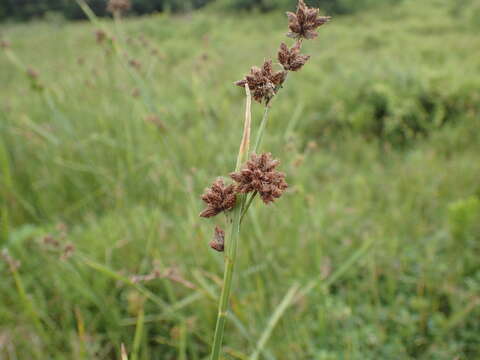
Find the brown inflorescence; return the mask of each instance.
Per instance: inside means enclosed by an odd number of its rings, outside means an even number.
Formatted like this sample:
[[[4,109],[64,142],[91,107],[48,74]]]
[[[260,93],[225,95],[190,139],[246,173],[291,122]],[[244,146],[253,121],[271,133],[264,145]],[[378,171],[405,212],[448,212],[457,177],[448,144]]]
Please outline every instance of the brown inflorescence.
[[[230,177],[237,183],[236,190],[240,193],[258,192],[265,204],[272,203],[275,199],[280,197],[289,185],[285,181],[285,174],[274,169],[281,163],[277,160],[273,159],[271,153],[264,153],[260,155],[252,154],[250,159],[241,170],[230,174]]]
[[[291,12],[287,12],[288,19],[290,32],[286,36],[297,39],[315,39],[318,35],[315,30],[322,25],[328,22],[331,18],[327,16],[319,16],[319,8],[308,8],[303,0],[299,0],[296,13]]]
[[[236,198],[236,193],[234,185],[225,186],[223,179],[219,178],[212,184],[212,186],[206,189],[204,194],[202,196],[202,200],[207,204],[207,208],[200,213],[200,217],[204,217],[206,218],[215,216],[223,211],[227,211],[231,209],[235,206]]]
[[[293,47],[289,49],[287,45],[282,42],[278,53],[278,59],[286,71],[297,71],[302,68],[305,63],[310,59],[310,55],[304,55],[300,54],[301,46],[301,42],[297,41]]]
[[[127,11],[131,8],[131,4],[130,0],[109,0],[107,7],[107,11],[113,14],[116,13],[122,13]]]
[[[252,94],[255,100],[260,103],[265,100],[266,105],[278,91],[286,77],[286,72],[284,71],[273,72],[272,59],[264,62],[262,69],[255,66],[251,68],[250,74],[246,75],[245,78],[235,83],[237,86],[244,87],[247,83]]]
[[[216,226],[214,232],[213,240],[209,243],[210,247],[215,250],[219,252],[223,252],[224,250],[224,245],[225,233],[220,227]]]

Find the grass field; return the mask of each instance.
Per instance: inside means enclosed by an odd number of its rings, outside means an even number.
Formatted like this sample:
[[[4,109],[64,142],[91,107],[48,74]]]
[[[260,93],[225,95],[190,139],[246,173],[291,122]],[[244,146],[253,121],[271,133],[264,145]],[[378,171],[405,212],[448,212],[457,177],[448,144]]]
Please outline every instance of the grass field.
[[[218,175],[233,171],[242,127],[244,92],[232,83],[276,51],[287,29],[284,14],[221,14],[208,10],[178,17],[164,15],[114,22],[68,24],[61,22],[0,25],[0,38],[10,40],[10,50],[0,50],[0,248],[6,250],[0,263],[0,359],[120,359],[120,343],[124,343],[131,359],[207,359],[212,339],[223,270],[223,257],[208,247],[214,226],[224,220],[200,220],[201,192]],[[225,341],[225,359],[278,359],[394,359],[471,360],[480,358],[480,56],[480,1],[406,0],[397,5],[380,7],[353,15],[338,17],[321,29],[319,39],[305,44],[305,52],[313,57],[301,72],[292,76],[274,104],[263,148],[280,157],[291,188],[274,206],[255,203],[243,228]],[[100,28],[115,36],[115,43],[96,44],[95,31]],[[131,277],[153,273],[157,279],[134,282]],[[263,107],[254,105],[254,122],[258,124]]]

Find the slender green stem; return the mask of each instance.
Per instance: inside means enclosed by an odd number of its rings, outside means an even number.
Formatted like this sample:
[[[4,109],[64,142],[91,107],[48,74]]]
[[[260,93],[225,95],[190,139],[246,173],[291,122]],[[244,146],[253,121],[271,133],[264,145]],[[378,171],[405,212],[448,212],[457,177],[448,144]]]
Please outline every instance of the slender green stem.
[[[238,241],[240,230],[240,222],[243,204],[245,197],[246,196],[242,195],[238,204],[234,211],[234,219],[232,224],[230,237],[227,246],[227,253],[225,259],[225,268],[222,292],[221,292],[216,326],[212,349],[211,360],[219,360],[224,331],[227,314],[227,309],[232,283],[233,274],[237,251]]]
[[[249,208],[257,194],[257,191],[256,191],[251,194],[249,199],[247,200],[243,209],[240,221],[241,224],[242,222],[244,217]]]
[[[256,140],[255,144],[252,150],[253,153],[256,153],[262,141],[264,132],[267,124],[269,111],[270,107],[267,105],[265,109]]]
[[[228,302],[232,285],[233,272],[236,258],[242,213],[245,203],[246,195],[241,195],[237,197],[237,203],[233,211],[233,220],[231,228],[230,237],[226,244],[225,268],[224,273],[223,285],[220,297],[217,320],[212,348],[211,360],[218,360],[220,355],[227,313]],[[246,92],[246,103],[245,118],[243,134],[239,150],[235,171],[239,170],[243,162],[248,155],[250,143],[251,113],[251,97],[250,90],[246,84],[245,88]]]

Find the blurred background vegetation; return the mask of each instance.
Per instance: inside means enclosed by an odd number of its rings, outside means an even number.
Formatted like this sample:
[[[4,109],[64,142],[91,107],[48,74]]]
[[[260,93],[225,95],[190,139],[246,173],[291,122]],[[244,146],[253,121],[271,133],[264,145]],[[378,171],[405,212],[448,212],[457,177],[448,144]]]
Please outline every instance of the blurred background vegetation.
[[[232,83],[276,52],[287,31],[285,11],[295,9],[293,1],[217,1],[191,12],[204,2],[133,1],[134,8],[123,19],[93,18],[89,21],[64,21],[84,16],[74,1],[55,2],[9,0],[0,2],[5,20],[0,26],[0,330],[0,359],[119,360],[120,343],[125,343],[132,360],[207,359],[215,321],[223,266],[222,256],[208,248],[215,224],[225,226],[222,218],[200,220],[200,193],[219,175],[231,172],[241,135],[245,93]],[[320,28],[318,40],[305,42],[304,52],[313,57],[301,71],[292,75],[274,103],[263,149],[280,158],[291,189],[272,207],[255,202],[244,226],[225,342],[226,359],[279,359],[352,360],[379,359],[471,360],[480,358],[480,75],[480,0],[340,1],[306,1],[322,7],[322,13],[336,14],[332,22]],[[309,291],[297,292],[271,332],[265,332],[274,312],[298,287]],[[97,15],[105,16],[105,1],[88,2]],[[256,126],[263,111],[257,103],[252,109]],[[163,9],[162,14],[133,15]]]
[[[156,12],[183,12],[198,9],[210,4],[219,9],[235,11],[248,10],[271,11],[277,9],[291,9],[295,7],[297,0],[179,0],[132,0],[132,14],[141,15]],[[43,17],[50,13],[55,13],[69,19],[84,19],[85,15],[79,8],[75,0],[3,0],[0,4],[0,19],[24,20]],[[311,6],[319,7],[330,14],[343,14],[355,12],[370,7],[388,3],[395,3],[403,0],[312,0]],[[107,16],[106,7],[107,0],[87,0],[89,7],[99,16]]]

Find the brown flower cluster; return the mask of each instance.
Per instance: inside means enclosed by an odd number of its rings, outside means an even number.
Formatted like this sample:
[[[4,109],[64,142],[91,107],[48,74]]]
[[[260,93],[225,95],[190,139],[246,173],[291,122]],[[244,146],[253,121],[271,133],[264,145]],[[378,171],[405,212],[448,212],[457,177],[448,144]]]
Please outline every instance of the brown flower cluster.
[[[200,214],[200,217],[210,218],[224,211],[230,210],[235,206],[237,194],[241,193],[258,192],[265,204],[270,203],[281,196],[288,186],[285,180],[285,174],[278,171],[276,169],[280,162],[272,158],[271,153],[265,153],[258,155],[252,154],[250,159],[239,172],[234,172],[229,175],[237,184],[226,186],[221,178],[217,179],[210,188],[207,188],[202,196],[202,200],[208,205]]]
[[[322,25],[328,22],[332,18],[325,16],[319,16],[319,9],[315,8],[311,8],[307,7],[303,0],[299,0],[296,13],[291,12],[287,12],[288,19],[290,32],[286,36],[297,39],[315,39],[318,35],[315,30]]]
[[[204,217],[207,218],[215,216],[221,212],[230,210],[235,206],[236,198],[236,193],[234,185],[225,186],[224,181],[219,177],[212,185],[210,188],[206,189],[204,194],[202,196],[202,200],[207,204],[207,208],[200,213],[200,217]]]
[[[107,11],[113,14],[118,13],[122,13],[128,11],[131,7],[131,5],[130,0],[109,0],[108,4],[107,5]]]
[[[253,66],[250,71],[242,80],[235,82],[237,86],[244,87],[248,86],[254,99],[268,107],[272,99],[282,87],[290,71],[295,72],[300,70],[311,57],[300,53],[302,45],[304,39],[312,39],[317,37],[316,29],[330,20],[330,17],[319,16],[319,9],[307,7],[304,0],[299,0],[296,13],[288,12],[288,26],[290,31],[287,36],[296,39],[295,43],[291,48],[282,42],[277,56],[281,69],[275,72],[272,60],[265,60],[261,68]],[[285,178],[285,174],[276,169],[280,162],[272,157],[272,153],[264,153],[259,155],[253,154],[240,170],[229,174],[234,184],[226,186],[222,179],[217,179],[210,188],[206,190],[201,199],[208,205],[200,214],[201,217],[211,217],[234,208],[238,194],[252,193],[245,208],[241,208],[240,220],[257,193],[265,204],[269,204],[280,198],[288,187]],[[218,251],[224,251],[225,232],[217,226],[215,230],[213,239],[209,246]],[[242,195],[241,199],[246,199]]]
[[[258,192],[265,204],[272,203],[275,199],[280,197],[289,185],[285,181],[285,174],[274,169],[281,163],[277,160],[273,159],[271,153],[264,153],[260,155],[252,154],[251,158],[239,172],[230,173],[230,177],[237,183],[236,190],[240,193],[247,193],[255,191]]]
[[[289,49],[287,45],[282,42],[280,49],[278,53],[278,59],[280,63],[284,68],[285,70],[290,71],[297,71],[302,68],[305,63],[310,59],[310,55],[304,55],[300,54],[301,46],[301,42],[296,42],[294,46]]]
[[[257,102],[262,103],[268,106],[271,100],[281,88],[286,78],[288,71],[299,71],[311,57],[300,53],[303,39],[312,39],[317,37],[316,29],[330,20],[331,17],[319,16],[319,9],[307,7],[303,0],[299,0],[296,13],[291,12],[287,12],[290,32],[286,35],[297,40],[291,49],[283,42],[278,53],[278,60],[284,70],[274,72],[271,60],[265,61],[262,68],[252,67],[249,73],[241,80],[234,83],[238,86],[243,87],[248,84],[249,89],[252,91],[253,97]]]
[[[255,66],[251,68],[250,74],[246,75],[245,79],[240,80],[235,83],[237,86],[244,87],[247,83],[252,93],[255,100],[261,103],[264,99],[267,104],[280,88],[286,77],[286,71],[280,71],[274,72],[273,69],[272,60],[267,61],[265,61],[261,69]]]

